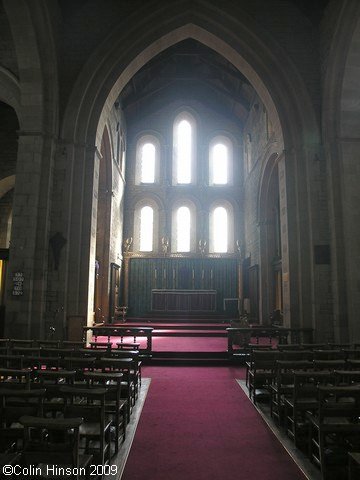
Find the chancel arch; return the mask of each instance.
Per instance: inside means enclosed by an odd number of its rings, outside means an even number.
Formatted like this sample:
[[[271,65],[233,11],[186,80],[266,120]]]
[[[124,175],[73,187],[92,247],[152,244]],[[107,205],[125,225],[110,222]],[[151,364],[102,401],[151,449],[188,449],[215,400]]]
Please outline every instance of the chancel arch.
[[[299,167],[303,163],[308,163],[318,147],[318,127],[313,109],[304,83],[284,51],[276,47],[277,55],[269,57],[271,42],[257,31],[251,20],[244,17],[244,23],[232,18],[226,28],[216,20],[217,8],[209,4],[202,9],[195,6],[188,11],[180,13],[168,11],[166,5],[152,11],[154,15],[160,11],[169,14],[169,22],[155,30],[147,28],[146,33],[138,42],[128,42],[133,46],[124,52],[116,47],[119,43],[123,44],[127,34],[125,30],[114,32],[110,35],[108,41],[101,45],[84,69],[71,95],[71,108],[66,109],[62,131],[63,138],[73,138],[86,144],[96,143],[109,110],[130,78],[159,53],[183,40],[190,38],[205,45],[224,57],[236,68],[243,73],[255,88],[265,107],[280,151],[285,147],[287,155],[285,176],[288,195],[288,202],[301,208],[302,221],[309,225],[308,233],[314,228],[314,221],[306,215],[310,208],[304,208],[305,204],[316,202],[315,196],[305,194],[304,198],[296,197],[306,191],[310,170]],[[301,262],[296,258],[300,239],[294,216],[288,216],[285,205],[284,219],[286,223],[284,231],[293,236],[288,246],[293,251],[295,260],[293,264],[294,271],[300,270],[301,274],[292,276],[293,281],[288,286],[293,299],[292,304],[302,306],[285,312],[288,323],[293,316],[295,323],[306,321],[312,322],[313,314],[309,309],[309,302],[303,302],[302,292],[310,283],[309,276],[312,269],[310,237],[306,238],[306,246],[303,252]],[[102,76],[93,75],[93,68],[97,66],[96,58],[102,58],[101,66]],[[295,189],[293,184],[296,178],[305,188]],[[245,241],[246,255],[251,254],[252,246]],[[213,17],[216,29],[204,20]],[[266,70],[265,65],[271,63],[275,66],[270,71]],[[254,29],[249,43],[249,24]],[[134,14],[133,20],[141,23],[141,19]],[[84,191],[91,195],[91,184]],[[83,151],[84,158],[92,154]],[[87,263],[91,266],[92,260],[90,255]],[[89,161],[86,168],[92,168]]]

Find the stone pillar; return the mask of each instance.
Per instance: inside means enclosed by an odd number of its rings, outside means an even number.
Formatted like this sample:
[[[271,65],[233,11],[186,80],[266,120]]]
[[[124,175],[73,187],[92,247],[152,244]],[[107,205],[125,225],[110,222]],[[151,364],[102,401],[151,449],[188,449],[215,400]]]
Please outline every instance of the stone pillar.
[[[318,258],[317,251],[321,252],[329,249],[329,239],[326,188],[326,178],[323,159],[319,145],[312,145],[285,152],[285,156],[279,163],[280,212],[282,233],[284,314],[285,324],[294,328],[299,327],[309,327],[322,332],[322,340],[331,341],[333,337],[331,283],[331,268],[329,263]]]
[[[340,179],[342,196],[343,232],[345,256],[345,265],[339,267],[346,270],[346,285],[348,312],[348,325],[345,320],[336,324],[336,328],[339,338],[353,342],[360,342],[360,324],[359,320],[360,298],[360,246],[359,242],[360,232],[360,214],[359,210],[360,200],[359,177],[360,179],[360,166],[359,162],[360,154],[360,145],[359,138],[340,138],[341,164],[342,175]],[[348,326],[348,337],[345,334]]]
[[[99,156],[95,147],[63,141],[59,144],[54,171],[54,180],[52,216],[50,239],[57,235],[63,239],[63,246],[61,250],[59,265],[55,266],[53,260],[49,262],[47,312],[47,323],[55,326],[59,338],[66,336],[67,316],[80,315],[84,316],[90,325],[93,320],[93,312],[95,269],[97,206],[99,167]]]
[[[6,317],[5,334],[10,337],[25,338],[37,338],[46,337],[47,333],[44,329],[45,294],[47,275],[49,214],[51,203],[50,195],[52,183],[52,167],[55,145],[54,139],[41,133],[33,133],[20,132],[19,139],[13,207],[13,215],[6,297]],[[24,278],[22,294],[17,296],[13,295],[13,278],[15,273],[22,273]]]

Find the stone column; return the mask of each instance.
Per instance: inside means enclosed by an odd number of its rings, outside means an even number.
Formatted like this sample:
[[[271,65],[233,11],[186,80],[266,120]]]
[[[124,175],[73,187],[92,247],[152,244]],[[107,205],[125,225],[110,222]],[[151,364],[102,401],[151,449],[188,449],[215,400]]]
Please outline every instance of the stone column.
[[[52,215],[50,238],[60,234],[64,244],[60,254],[59,265],[55,267],[53,261],[49,263],[47,315],[47,323],[56,325],[58,338],[66,336],[66,324],[68,316],[80,315],[84,317],[89,325],[93,321],[96,233],[98,184],[99,170],[99,156],[95,147],[76,143],[63,141],[59,144],[54,171],[54,181]]]
[[[332,310],[332,303],[330,289],[330,264],[318,260],[316,252],[325,250],[329,248],[328,216],[327,207],[325,174],[319,145],[310,145],[305,147],[285,152],[285,156],[279,163],[280,212],[282,233],[284,314],[285,324],[294,328],[299,327],[309,327],[322,332],[322,340],[330,341],[333,337]]]
[[[49,213],[51,204],[52,166],[55,147],[54,139],[40,132],[34,133],[20,132],[16,170],[16,177],[13,207],[13,219],[10,246],[10,254],[7,283],[6,302],[6,317],[5,334],[10,337],[23,338],[35,338],[44,337],[48,334],[44,329],[45,293],[47,277]],[[23,274],[23,287],[21,295],[13,295],[13,278],[15,273]]]
[[[342,193],[342,210],[343,220],[342,225],[343,231],[345,258],[345,265],[338,267],[346,271],[346,286],[348,318],[348,338],[346,335],[347,326],[346,319],[337,323],[336,328],[338,336],[345,341],[360,342],[360,324],[359,320],[360,302],[360,246],[359,242],[360,232],[360,215],[359,211],[360,199],[359,179],[360,177],[360,166],[359,162],[360,154],[360,143],[359,138],[342,138],[339,142],[339,147],[341,154],[341,169],[340,186]],[[334,219],[335,222],[340,223],[338,219]],[[339,317],[341,320],[341,311]]]

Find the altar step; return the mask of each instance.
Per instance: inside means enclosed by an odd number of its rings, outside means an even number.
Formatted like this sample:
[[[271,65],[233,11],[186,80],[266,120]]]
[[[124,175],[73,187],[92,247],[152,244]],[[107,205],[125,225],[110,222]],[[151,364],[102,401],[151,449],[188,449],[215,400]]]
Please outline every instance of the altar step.
[[[153,337],[212,337],[227,337],[227,333],[225,329],[221,330],[215,330],[202,329],[198,330],[194,329],[161,329],[155,328],[152,333]]]
[[[144,364],[160,366],[170,365],[185,366],[227,366],[233,362],[229,357],[227,352],[180,352],[164,351],[158,352],[154,351],[152,354],[152,358],[144,361]]]

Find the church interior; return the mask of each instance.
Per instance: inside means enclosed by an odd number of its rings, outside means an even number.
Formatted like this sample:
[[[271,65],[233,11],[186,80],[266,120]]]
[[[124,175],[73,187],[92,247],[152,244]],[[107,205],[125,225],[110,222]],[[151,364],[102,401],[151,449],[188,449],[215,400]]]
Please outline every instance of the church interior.
[[[360,2],[356,0],[62,0],[0,0],[0,400],[0,465],[17,465],[23,474],[42,478],[45,461],[39,453],[46,450],[54,465],[70,464],[88,474],[96,463],[98,477],[133,479],[233,479],[233,470],[242,468],[237,454],[231,454],[233,442],[249,449],[245,478],[356,479],[360,470],[360,239]],[[210,375],[216,377],[224,415],[241,404],[243,410],[223,419],[221,428],[211,414],[205,422],[196,406],[214,412]],[[182,442],[184,425],[173,423],[178,410],[194,420],[192,454]],[[203,436],[212,436],[217,427],[217,463],[212,465],[212,454],[202,448]],[[245,434],[228,425],[252,421],[254,447],[242,443]],[[164,417],[178,434],[177,442],[159,429]],[[204,469],[200,475],[190,459],[194,452]],[[264,465],[249,466],[263,448]],[[183,411],[185,399],[185,390],[196,402]],[[86,429],[96,416],[97,432]],[[170,452],[166,459],[158,455],[159,448]],[[179,447],[178,462],[168,460]]]

